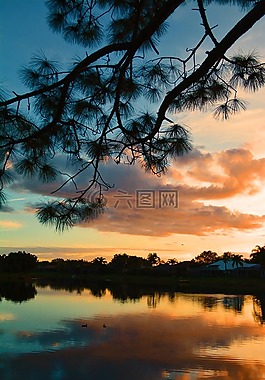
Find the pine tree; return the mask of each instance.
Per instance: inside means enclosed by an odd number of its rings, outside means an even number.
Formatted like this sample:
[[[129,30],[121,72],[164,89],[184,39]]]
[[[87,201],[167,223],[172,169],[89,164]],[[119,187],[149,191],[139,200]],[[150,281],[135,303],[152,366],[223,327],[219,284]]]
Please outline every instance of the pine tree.
[[[178,121],[178,112],[213,109],[214,117],[226,120],[232,115],[246,108],[246,103],[237,95],[240,89],[255,92],[265,84],[265,67],[256,53],[238,53],[230,57],[226,55],[227,50],[265,14],[265,2],[248,0],[201,0],[193,1],[195,7],[192,11],[198,13],[198,21],[202,26],[202,33],[194,47],[185,51],[184,57],[174,56],[173,49],[166,55],[160,55],[159,43],[170,24],[170,16],[178,12],[187,1],[179,0],[47,0],[49,13],[48,22],[53,31],[61,34],[66,41],[80,45],[84,48],[84,57],[76,60],[72,67],[63,67],[57,62],[50,60],[42,53],[33,57],[29,65],[21,69],[22,82],[30,89],[27,93],[7,98],[0,91],[0,156],[1,160],[0,179],[0,203],[4,204],[6,199],[3,189],[18,175],[39,179],[44,182],[55,182],[54,193],[58,197],[40,205],[37,214],[40,223],[54,226],[57,230],[62,231],[84,221],[90,221],[98,217],[105,209],[103,190],[110,187],[101,174],[102,165],[111,160],[117,163],[139,161],[144,169],[155,174],[165,173],[173,158],[183,155],[192,149],[190,130]],[[235,4],[243,9],[242,19],[219,41],[214,34],[215,28],[210,25],[205,7],[212,3],[226,5]],[[63,155],[72,165],[68,173],[63,172],[54,159],[57,154]],[[88,187],[79,189],[77,177],[86,172],[89,176]],[[99,196],[91,202],[86,199],[87,192],[96,186],[99,190]],[[213,48],[199,61],[205,41],[211,42]],[[148,103],[158,111],[154,114],[148,110]],[[139,104],[146,104],[146,110],[139,111]],[[70,183],[73,190],[65,196]]]

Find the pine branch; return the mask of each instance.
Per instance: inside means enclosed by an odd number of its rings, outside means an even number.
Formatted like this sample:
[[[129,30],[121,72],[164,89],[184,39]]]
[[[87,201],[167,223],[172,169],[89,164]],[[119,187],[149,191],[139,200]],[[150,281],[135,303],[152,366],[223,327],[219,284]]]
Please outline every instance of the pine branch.
[[[216,63],[221,60],[224,55],[229,48],[244,34],[253,27],[253,25],[259,21],[265,14],[265,1],[261,0],[254,7],[254,8],[245,15],[227,34],[218,44],[213,50],[208,53],[208,56],[198,69],[191,74],[184,80],[178,84],[175,88],[166,95],[158,111],[156,123],[152,132],[147,137],[143,139],[143,142],[153,138],[160,128],[165,118],[166,113],[170,105],[176,97],[207,74]]]

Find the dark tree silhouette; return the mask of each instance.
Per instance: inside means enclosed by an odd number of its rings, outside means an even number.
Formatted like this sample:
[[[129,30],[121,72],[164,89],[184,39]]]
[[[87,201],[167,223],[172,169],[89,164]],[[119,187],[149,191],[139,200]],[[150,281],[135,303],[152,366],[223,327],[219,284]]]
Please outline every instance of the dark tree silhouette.
[[[107,261],[104,257],[100,256],[102,257],[97,257],[90,262],[92,271],[98,273],[104,273],[106,269],[107,265]]]
[[[252,262],[260,264],[261,268],[261,276],[264,277],[265,277],[265,246],[262,246],[256,245],[251,254],[250,253],[250,258]]]
[[[235,267],[236,265],[236,268],[239,268],[240,266],[243,267],[243,255],[241,254],[233,254],[232,257],[232,266]]]
[[[214,262],[218,259],[218,255],[217,253],[210,250],[208,251],[204,251],[199,255],[195,257],[195,262],[199,264],[209,264]]]
[[[30,284],[27,284],[23,281],[7,281],[5,282],[1,281],[0,284],[0,302],[2,298],[4,298],[15,303],[19,303],[30,300],[30,299],[34,299],[37,294],[37,291],[34,285]]]
[[[94,265],[98,266],[102,267],[100,266],[105,266],[107,264],[107,260],[105,258],[101,256],[102,257],[97,257],[94,259],[93,259],[91,263]]]
[[[136,273],[141,271],[147,266],[147,262],[144,258],[136,256],[132,256],[128,255],[125,253],[121,254],[115,254],[109,264],[110,271],[121,273]]]
[[[159,41],[165,33],[169,24],[168,20],[172,14],[179,12],[180,6],[189,2],[181,0],[47,0],[49,13],[48,20],[50,28],[64,37],[67,41],[83,46],[85,50],[83,58],[77,59],[71,68],[61,67],[58,62],[51,61],[43,53],[33,58],[28,67],[21,68],[22,82],[29,87],[29,92],[6,98],[2,95],[0,101],[0,154],[1,160],[0,181],[0,194],[1,204],[5,201],[4,186],[10,182],[15,173],[30,177],[36,177],[45,182],[55,181],[54,193],[59,197],[39,206],[37,215],[40,222],[46,225],[52,225],[60,231],[73,226],[82,221],[91,221],[104,211],[103,190],[111,186],[102,178],[101,167],[107,161],[112,160],[118,164],[125,162],[134,163],[137,159],[145,169],[156,174],[165,173],[173,158],[187,153],[192,147],[189,130],[179,123],[177,116],[180,111],[213,109],[215,116],[225,120],[237,112],[246,108],[245,102],[238,97],[238,89],[256,91],[265,84],[265,68],[255,53],[243,53],[227,57],[226,52],[243,35],[265,14],[265,2],[248,0],[201,0],[193,1],[198,17],[198,23],[202,25],[201,33],[194,47],[184,50],[184,56],[175,56],[172,49],[162,56],[159,51]],[[212,3],[225,5],[234,4],[243,9],[242,18],[224,35],[219,39],[214,35],[214,30],[207,18],[205,6]],[[66,157],[73,165],[66,174],[54,158],[59,153]],[[88,191],[94,186],[98,186],[100,196],[92,202],[86,200]],[[86,188],[78,188],[78,176],[86,172],[89,179]],[[157,113],[148,112],[148,103],[156,103]],[[211,49],[208,48],[200,62],[205,41],[210,41]],[[143,104],[147,103],[146,110],[139,112],[139,104]]]
[[[265,268],[265,246],[256,245],[254,249],[253,248],[251,255],[250,253],[250,258],[252,262],[258,263],[264,266]]]
[[[149,253],[147,257],[147,262],[149,262],[149,263],[152,267],[155,266],[159,265],[161,263],[161,259],[160,258],[157,254],[158,253]]]
[[[227,272],[227,265],[232,259],[233,261],[233,254],[230,252],[224,252],[221,258],[223,260],[225,267],[225,272]]]
[[[264,294],[260,294],[259,296],[254,296],[253,299],[253,308],[254,314],[253,312],[254,318],[259,324],[264,324],[265,320],[265,298]]]
[[[17,252],[11,252],[7,255],[4,255],[6,254],[0,256],[0,272],[24,273],[31,272],[35,270],[37,265],[37,260],[38,260],[37,256],[30,253],[28,253],[24,251],[19,251]]]
[[[129,255],[128,255],[125,253],[121,254],[115,254],[110,263],[110,267],[112,271],[121,273],[125,273],[127,271],[127,267],[129,259]]]
[[[166,263],[171,266],[176,266],[178,264],[178,260],[175,258],[172,258],[168,259]]]

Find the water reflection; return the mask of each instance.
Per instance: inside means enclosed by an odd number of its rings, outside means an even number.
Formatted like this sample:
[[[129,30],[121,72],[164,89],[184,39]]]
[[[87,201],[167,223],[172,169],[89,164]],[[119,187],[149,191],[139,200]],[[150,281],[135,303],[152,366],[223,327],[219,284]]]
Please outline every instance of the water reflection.
[[[19,303],[30,300],[30,299],[34,299],[37,293],[35,286],[30,283],[26,283],[23,281],[8,281],[4,282],[0,282],[0,302],[2,301],[2,297],[13,302],[18,303]]]
[[[207,295],[203,294],[205,295],[197,295],[193,298],[197,300],[197,302],[201,303],[205,310],[210,310],[208,311],[215,310],[220,304],[224,307],[223,308],[228,310],[232,310],[235,312],[240,314],[242,312],[244,305],[245,296],[243,295],[236,295],[224,296],[224,294],[221,298],[217,296],[211,295]]]
[[[74,379],[117,380],[200,380],[204,379],[233,380],[265,380],[265,361],[264,348],[265,344],[264,315],[265,296],[187,294],[163,290],[158,291],[144,286],[137,289],[135,285],[103,284],[88,286],[69,286],[67,291],[63,290],[62,286],[53,284],[53,288],[45,286],[37,288],[38,294],[34,301],[17,305],[3,300],[0,312],[0,323],[1,339],[6,340],[6,345],[0,345],[0,380],[20,380],[23,375],[26,379],[51,380],[70,380]],[[1,314],[11,317],[1,320]],[[27,320],[32,315],[31,325]]]
[[[265,322],[265,295],[261,295],[259,296],[254,296],[253,299],[253,312],[255,320],[259,323],[262,324]]]
[[[37,284],[42,287],[50,286],[53,290],[64,290],[81,294],[88,288],[90,292],[94,297],[101,298],[105,296],[107,291],[110,292],[113,299],[123,303],[130,302],[137,302],[143,297],[147,297],[147,303],[149,307],[156,308],[158,304],[166,298],[168,301],[174,303],[179,293],[165,286],[158,286],[144,285],[132,283],[124,283],[107,281],[87,283],[81,285],[74,281],[70,283],[65,283],[61,281],[51,283],[50,282]],[[202,296],[198,295],[189,295],[195,301],[201,303],[206,310],[214,309],[222,302],[224,309],[230,309],[240,313],[244,305],[244,296],[242,295],[222,296],[221,302],[220,297],[211,294]],[[261,301],[265,303],[265,299]]]
[[[13,359],[11,375],[13,379],[18,379],[21,374],[36,376],[41,379],[51,379],[55,378],[66,379],[84,379],[91,378],[100,380],[105,379],[140,379],[138,380],[167,378],[174,379],[200,379],[210,373],[212,379],[264,379],[265,363],[256,363],[255,368],[246,361],[234,360],[229,357],[213,357],[209,360],[205,353],[201,354],[199,349],[202,345],[215,348],[229,347],[235,340],[249,338],[254,333],[258,333],[247,326],[225,326],[225,332],[223,326],[215,325],[209,326],[204,319],[195,317],[174,319],[162,314],[152,315],[142,315],[141,318],[125,314],[107,318],[107,329],[102,329],[102,320],[98,318],[86,321],[88,325],[87,329],[82,329],[81,324],[84,320],[74,320],[65,322],[66,330],[40,332],[29,336],[25,334],[18,336],[18,343],[24,340],[33,343],[38,342],[45,350],[37,354],[28,353]],[[52,352],[45,349],[52,346],[57,350]],[[74,346],[70,342],[79,342],[79,346]],[[41,375],[38,373],[42,367]],[[188,373],[193,376],[187,377]]]

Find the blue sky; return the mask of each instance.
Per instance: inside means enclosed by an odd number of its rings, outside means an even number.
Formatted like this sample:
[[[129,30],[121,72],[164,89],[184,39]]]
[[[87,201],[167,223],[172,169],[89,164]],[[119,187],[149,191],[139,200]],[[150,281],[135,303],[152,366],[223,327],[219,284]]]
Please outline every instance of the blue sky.
[[[211,112],[203,113],[195,112],[185,113],[175,116],[182,122],[190,127],[193,137],[194,151],[188,156],[184,157],[173,163],[166,177],[157,178],[145,173],[138,166],[114,168],[112,165],[104,169],[112,182],[116,184],[115,189],[108,194],[109,210],[102,218],[90,225],[83,225],[63,234],[59,234],[54,231],[39,224],[30,206],[39,200],[47,199],[52,188],[23,178],[9,190],[9,205],[13,211],[0,213],[1,243],[1,253],[7,253],[11,250],[20,249],[35,253],[42,259],[57,257],[90,259],[96,256],[112,257],[116,253],[135,254],[145,256],[150,252],[156,252],[164,259],[175,257],[181,260],[192,258],[203,251],[211,249],[221,254],[225,251],[243,252],[247,257],[256,244],[264,245],[264,224],[265,218],[264,193],[265,103],[265,92],[263,88],[258,94],[245,93],[243,97],[248,100],[248,109],[225,123],[214,119]],[[5,88],[18,93],[26,90],[20,81],[18,72],[20,67],[27,64],[32,56],[41,50],[50,58],[69,65],[75,55],[84,56],[84,49],[67,43],[60,36],[51,32],[46,24],[47,9],[43,0],[0,0],[0,83]],[[186,48],[192,48],[197,41],[197,35],[201,29],[199,16],[190,4],[172,17],[171,22],[174,27],[163,40],[159,49],[162,53],[170,48],[173,54],[184,53]],[[138,210],[129,208],[126,202],[115,209],[114,202],[119,190],[125,191],[135,197],[135,189],[154,189],[157,197],[159,191],[165,189],[177,189],[179,193],[179,209]],[[212,25],[218,24],[215,35],[220,36],[242,15],[235,7],[212,7],[206,10]],[[247,34],[243,36],[232,50],[258,50],[261,56],[265,57],[264,38],[265,23],[263,19]]]

